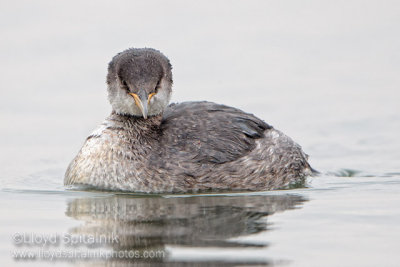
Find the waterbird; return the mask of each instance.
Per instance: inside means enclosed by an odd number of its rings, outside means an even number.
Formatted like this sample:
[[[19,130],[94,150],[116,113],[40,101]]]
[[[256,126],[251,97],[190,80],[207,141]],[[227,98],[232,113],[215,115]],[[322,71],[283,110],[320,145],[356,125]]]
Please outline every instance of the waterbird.
[[[205,101],[176,103],[169,104],[172,90],[172,67],[168,58],[159,51],[151,48],[129,48],[113,57],[109,64],[107,78],[108,98],[113,111],[96,130],[88,136],[79,152],[66,169],[64,185],[90,186],[98,189],[150,193],[183,193],[188,192],[250,190],[256,191],[282,189],[304,184],[306,177],[313,174],[313,170],[308,162],[308,157],[299,145],[280,131],[253,115],[232,107]]]

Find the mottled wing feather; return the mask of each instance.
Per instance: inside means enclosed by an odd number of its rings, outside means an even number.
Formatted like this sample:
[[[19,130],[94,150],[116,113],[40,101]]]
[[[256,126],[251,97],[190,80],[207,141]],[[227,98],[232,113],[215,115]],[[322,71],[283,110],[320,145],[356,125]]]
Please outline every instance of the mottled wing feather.
[[[264,137],[264,130],[273,128],[253,115],[231,107],[208,102],[185,102],[178,104],[171,104],[165,111],[161,125],[162,139],[160,144],[165,144],[161,153],[168,158],[173,158],[174,153],[179,155],[180,159],[184,158],[190,160],[190,162],[204,164],[219,164],[233,161],[248,154],[255,146],[255,139]]]

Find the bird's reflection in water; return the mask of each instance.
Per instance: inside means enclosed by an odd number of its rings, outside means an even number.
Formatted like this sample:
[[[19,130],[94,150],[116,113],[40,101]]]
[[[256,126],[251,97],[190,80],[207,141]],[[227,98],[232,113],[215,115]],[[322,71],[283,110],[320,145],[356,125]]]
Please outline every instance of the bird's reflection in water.
[[[222,248],[239,249],[243,247],[250,248],[266,247],[268,243],[256,243],[231,241],[230,239],[244,236],[268,230],[267,217],[275,213],[295,208],[299,208],[306,199],[297,195],[241,195],[234,196],[218,195],[182,197],[144,197],[128,195],[110,195],[103,197],[78,198],[68,202],[66,214],[70,217],[85,222],[79,226],[69,230],[69,234],[82,235],[97,235],[118,236],[118,242],[110,242],[106,243],[114,252],[123,251],[134,251],[141,254],[139,258],[132,259],[128,257],[107,259],[108,263],[120,265],[130,265],[130,263],[164,263],[168,265],[178,266],[192,264],[197,266],[210,265],[220,266],[229,265],[268,265],[267,260],[243,259],[243,255],[238,259],[212,260],[208,262],[205,256],[201,261],[181,261],[174,258],[169,258],[166,249],[169,245],[194,249],[205,248],[212,248],[216,250]],[[152,252],[154,257],[148,256],[144,258],[143,252]]]

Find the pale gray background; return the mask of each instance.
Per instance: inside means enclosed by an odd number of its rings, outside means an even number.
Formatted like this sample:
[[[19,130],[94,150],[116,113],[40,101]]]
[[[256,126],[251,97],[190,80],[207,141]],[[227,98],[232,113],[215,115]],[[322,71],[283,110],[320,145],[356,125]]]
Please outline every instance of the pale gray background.
[[[320,169],[354,168],[369,171],[396,171],[397,164],[390,163],[393,158],[399,158],[400,150],[397,134],[399,130],[400,38],[400,4],[395,1],[8,1],[2,1],[0,23],[1,122],[2,170],[11,176],[30,173],[29,168],[21,168],[21,163],[42,168],[40,160],[54,160],[64,165],[79,148],[84,138],[111,111],[106,98],[105,76],[108,62],[118,52],[130,47],[154,47],[165,53],[170,59],[174,68],[174,88],[173,101],[208,100],[236,106],[253,113],[285,132],[301,144],[312,157],[311,161]],[[16,146],[20,147],[22,154],[16,153]],[[325,160],[333,156],[335,160]]]

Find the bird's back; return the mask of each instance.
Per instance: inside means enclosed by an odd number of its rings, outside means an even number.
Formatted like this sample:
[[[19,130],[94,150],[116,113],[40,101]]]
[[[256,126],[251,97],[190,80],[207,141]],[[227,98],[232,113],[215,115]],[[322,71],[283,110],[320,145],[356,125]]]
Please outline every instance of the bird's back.
[[[233,161],[244,156],[254,149],[256,140],[264,137],[264,131],[273,128],[255,116],[234,108],[209,102],[185,102],[183,103],[170,105],[165,111],[161,125],[162,137],[160,141],[165,150],[164,152],[172,155],[181,152],[187,154],[190,160],[196,163],[213,164],[221,164]]]
[[[186,191],[187,187],[194,190],[203,189],[248,189],[255,190],[274,189],[286,186],[294,180],[298,181],[304,179],[303,174],[309,166],[305,155],[299,146],[288,137],[253,115],[234,108],[209,102],[186,102],[170,105],[165,111],[160,127],[159,147],[149,159],[149,168],[154,168],[158,170],[158,174],[167,179],[174,180],[176,187]]]

